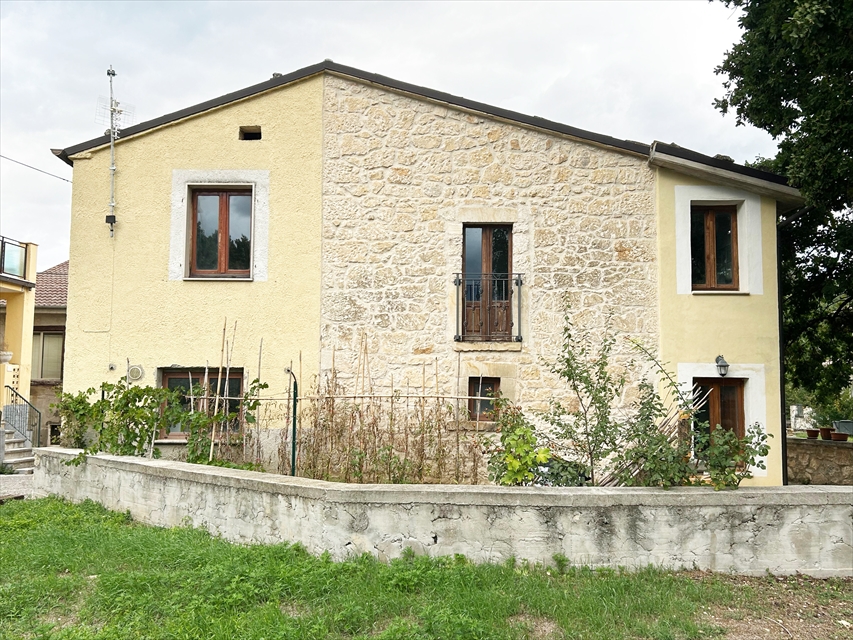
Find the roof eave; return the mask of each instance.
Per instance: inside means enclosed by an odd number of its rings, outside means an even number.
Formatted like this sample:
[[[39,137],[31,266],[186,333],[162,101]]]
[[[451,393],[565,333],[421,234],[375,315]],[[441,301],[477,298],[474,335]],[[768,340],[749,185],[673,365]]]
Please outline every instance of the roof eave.
[[[744,189],[757,194],[773,198],[779,203],[781,213],[802,206],[804,199],[799,190],[780,182],[783,178],[774,174],[752,170],[747,173],[743,170],[750,169],[730,162],[731,168],[714,165],[660,151],[660,146],[656,143],[652,145],[649,160],[651,166],[669,169],[677,172]],[[764,175],[749,175],[752,173]]]

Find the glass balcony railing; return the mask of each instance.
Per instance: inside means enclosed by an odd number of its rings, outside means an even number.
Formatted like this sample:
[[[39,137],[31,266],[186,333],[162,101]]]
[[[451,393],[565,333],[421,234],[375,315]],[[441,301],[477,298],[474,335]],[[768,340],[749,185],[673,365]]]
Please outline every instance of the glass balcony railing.
[[[26,278],[27,251],[27,245],[14,240],[0,236],[0,274],[14,277],[24,279]]]

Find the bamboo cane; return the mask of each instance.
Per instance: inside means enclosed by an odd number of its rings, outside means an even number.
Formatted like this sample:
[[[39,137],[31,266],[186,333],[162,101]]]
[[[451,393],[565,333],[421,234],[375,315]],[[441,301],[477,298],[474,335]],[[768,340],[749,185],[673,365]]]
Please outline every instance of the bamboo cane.
[[[214,400],[214,416],[218,413],[219,403],[219,397],[221,385],[221,377],[226,345],[227,318],[226,316],[223,326],[221,352],[220,362],[217,379],[217,385]],[[212,429],[212,434],[209,453],[209,462],[213,460],[214,444],[216,437],[216,423],[214,423]]]

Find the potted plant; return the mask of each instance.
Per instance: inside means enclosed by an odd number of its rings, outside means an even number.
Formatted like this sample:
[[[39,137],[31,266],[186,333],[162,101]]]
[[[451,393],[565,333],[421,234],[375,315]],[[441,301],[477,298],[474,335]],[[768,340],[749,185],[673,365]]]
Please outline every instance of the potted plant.
[[[0,337],[0,364],[6,364],[10,362],[13,354],[8,348],[7,344]]]

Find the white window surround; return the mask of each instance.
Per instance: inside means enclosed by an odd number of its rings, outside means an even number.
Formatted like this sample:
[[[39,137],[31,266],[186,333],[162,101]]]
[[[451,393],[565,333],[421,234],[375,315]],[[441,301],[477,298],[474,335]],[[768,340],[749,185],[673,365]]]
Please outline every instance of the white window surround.
[[[744,406],[745,428],[755,423],[759,424],[764,432],[767,433],[767,407],[765,369],[764,364],[730,364],[726,379],[744,379]],[[706,363],[677,363],[677,378],[679,386],[683,393],[689,394],[693,386],[694,378],[720,378],[715,362]],[[754,466],[751,470],[754,476],[766,477],[768,471]],[[766,465],[766,457],[761,459]]]
[[[256,281],[266,281],[268,276],[269,196],[269,170],[172,170],[170,242],[168,280],[182,280],[189,279],[190,234],[189,229],[190,224],[189,197],[191,188],[197,186],[219,186],[224,187],[249,186],[253,187],[252,233],[251,243],[252,249],[252,267],[250,279]],[[192,280],[242,280],[231,278],[192,278]]]
[[[677,293],[688,295],[701,293],[692,291],[691,270],[690,214],[692,205],[737,205],[739,279],[740,287],[738,291],[728,291],[700,292],[719,295],[730,294],[740,294],[763,295],[763,287],[761,217],[761,198],[757,194],[722,186],[701,186],[679,185],[675,187],[676,274]]]

